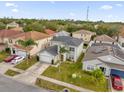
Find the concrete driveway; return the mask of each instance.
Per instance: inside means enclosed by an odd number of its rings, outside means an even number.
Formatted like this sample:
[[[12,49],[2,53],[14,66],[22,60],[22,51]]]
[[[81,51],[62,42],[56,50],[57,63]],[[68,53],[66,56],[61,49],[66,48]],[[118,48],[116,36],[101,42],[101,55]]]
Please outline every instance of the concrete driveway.
[[[38,76],[42,74],[50,65],[51,64],[41,63],[39,62],[37,63],[31,67],[23,73],[14,77],[15,79],[27,84],[35,84],[35,82]]]
[[[19,82],[6,77],[0,74],[0,92],[48,92],[49,90],[41,88],[40,88],[33,86],[24,84]]]
[[[13,65],[9,63],[2,62],[1,64],[0,62],[0,73],[3,74],[9,69],[13,67],[15,65]]]

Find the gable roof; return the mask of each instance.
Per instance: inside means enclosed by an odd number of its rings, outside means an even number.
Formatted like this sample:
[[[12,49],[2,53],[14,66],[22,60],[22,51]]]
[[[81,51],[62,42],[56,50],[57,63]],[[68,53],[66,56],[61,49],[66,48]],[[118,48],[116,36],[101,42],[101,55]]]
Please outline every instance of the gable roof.
[[[39,32],[35,31],[31,31],[29,32],[24,32],[20,34],[16,35],[11,38],[15,39],[18,38],[22,40],[29,39],[38,40],[43,39],[49,37],[49,35]]]
[[[22,32],[14,30],[0,30],[0,37],[11,37],[18,34],[22,33]]]
[[[49,53],[54,56],[58,55],[57,49],[57,45],[53,46],[51,46],[40,51],[40,53],[44,51],[48,52]]]
[[[86,30],[79,30],[75,32],[72,33],[75,34],[84,34],[95,35],[97,33]]]
[[[45,29],[45,33],[49,35],[54,35],[55,33],[55,31],[49,29]]]
[[[57,36],[59,37],[54,37],[52,41],[57,41],[67,44],[67,45],[78,46],[84,41],[81,39],[76,38],[68,36]]]
[[[98,36],[93,39],[97,41],[103,41],[109,42],[113,42],[117,41],[113,39],[107,35],[103,34],[103,35]]]
[[[57,33],[56,32],[55,36],[71,36],[69,35],[71,34],[66,31],[61,31]]]

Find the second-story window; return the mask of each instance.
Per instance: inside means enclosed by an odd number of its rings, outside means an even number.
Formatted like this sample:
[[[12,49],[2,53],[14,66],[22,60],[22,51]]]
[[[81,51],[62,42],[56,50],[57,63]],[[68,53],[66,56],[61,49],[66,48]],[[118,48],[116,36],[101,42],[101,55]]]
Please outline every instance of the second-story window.
[[[75,51],[75,48],[71,47],[70,46],[70,51]]]

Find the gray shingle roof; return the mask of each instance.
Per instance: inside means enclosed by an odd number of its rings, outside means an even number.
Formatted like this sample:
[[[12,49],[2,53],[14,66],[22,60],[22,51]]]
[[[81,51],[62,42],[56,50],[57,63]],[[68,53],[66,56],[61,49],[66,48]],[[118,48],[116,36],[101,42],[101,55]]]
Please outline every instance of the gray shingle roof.
[[[52,55],[54,56],[58,55],[57,50],[57,45],[53,46],[51,46],[40,51],[40,53],[44,51],[46,51]]]
[[[84,41],[81,39],[76,38],[68,36],[60,36],[58,37],[54,37],[52,41],[57,41],[67,44],[67,45],[78,46]]]

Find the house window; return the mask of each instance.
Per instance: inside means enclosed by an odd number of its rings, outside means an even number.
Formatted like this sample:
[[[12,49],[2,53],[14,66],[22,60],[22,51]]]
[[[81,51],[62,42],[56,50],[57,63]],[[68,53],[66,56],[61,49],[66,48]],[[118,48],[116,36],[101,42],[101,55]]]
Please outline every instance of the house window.
[[[124,47],[124,43],[122,43],[122,47]]]
[[[89,70],[94,70],[94,66],[90,65],[88,65],[87,68]]]
[[[12,40],[10,38],[9,43],[12,43]]]
[[[75,49],[71,47],[70,46],[70,51],[74,51]]]

